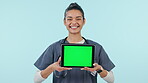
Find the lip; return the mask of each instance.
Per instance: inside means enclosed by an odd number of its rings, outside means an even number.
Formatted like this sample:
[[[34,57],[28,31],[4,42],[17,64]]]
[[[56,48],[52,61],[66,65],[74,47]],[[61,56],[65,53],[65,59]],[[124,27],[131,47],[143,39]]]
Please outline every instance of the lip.
[[[81,27],[79,25],[75,26],[77,25],[73,26],[70,25],[69,28],[74,27],[78,27],[76,28]]]
[[[71,27],[72,26],[68,27],[73,30],[75,30],[79,28],[79,26],[75,26]]]

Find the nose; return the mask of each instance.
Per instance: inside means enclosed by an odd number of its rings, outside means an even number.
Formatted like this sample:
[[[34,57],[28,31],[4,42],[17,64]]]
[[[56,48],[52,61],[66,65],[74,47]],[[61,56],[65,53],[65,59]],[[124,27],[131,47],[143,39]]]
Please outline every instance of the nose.
[[[72,20],[71,23],[72,26],[77,25],[77,21],[76,20]]]
[[[73,18],[72,23],[77,23],[75,19],[74,20]]]

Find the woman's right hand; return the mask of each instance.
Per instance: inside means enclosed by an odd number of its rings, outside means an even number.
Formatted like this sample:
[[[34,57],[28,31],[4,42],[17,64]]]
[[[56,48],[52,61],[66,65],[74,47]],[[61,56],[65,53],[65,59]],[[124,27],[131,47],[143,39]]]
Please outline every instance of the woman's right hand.
[[[61,58],[62,57],[60,57],[57,62],[53,63],[52,66],[53,70],[59,71],[60,72],[64,70],[69,70],[73,68],[62,67],[60,66]]]

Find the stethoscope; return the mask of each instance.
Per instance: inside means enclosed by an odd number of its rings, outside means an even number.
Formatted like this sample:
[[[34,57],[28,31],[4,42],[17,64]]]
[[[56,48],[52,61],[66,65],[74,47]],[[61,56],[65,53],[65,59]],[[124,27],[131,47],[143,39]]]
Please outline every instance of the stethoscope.
[[[54,72],[55,76],[58,78],[62,77],[66,77],[67,73],[67,70],[61,72],[55,71]],[[63,42],[61,44],[68,44],[67,40],[67,38],[68,37],[64,38]],[[83,43],[89,44],[87,40],[83,37],[82,38],[86,41]],[[59,57],[60,57],[60,56],[59,55]],[[66,42],[67,42],[67,43],[66,43]]]
[[[67,36],[62,43],[63,44],[65,44],[67,40]],[[86,44],[89,44],[87,40],[83,37],[81,37],[85,40]]]

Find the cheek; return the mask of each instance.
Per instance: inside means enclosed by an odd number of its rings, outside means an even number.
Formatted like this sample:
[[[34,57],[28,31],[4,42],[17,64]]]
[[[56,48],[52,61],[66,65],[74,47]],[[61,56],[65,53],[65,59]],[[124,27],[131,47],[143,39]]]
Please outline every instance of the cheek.
[[[84,21],[79,21],[78,23],[82,25],[84,24]]]
[[[70,26],[68,25],[71,23],[67,22],[65,24],[66,26]]]

